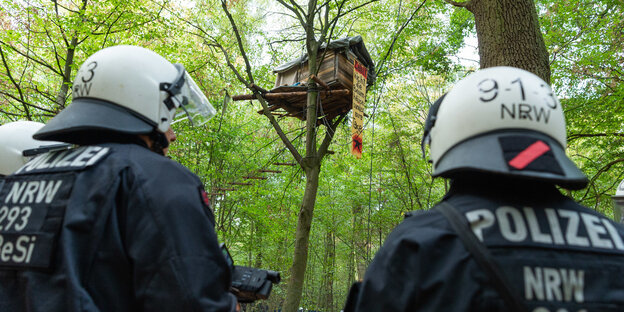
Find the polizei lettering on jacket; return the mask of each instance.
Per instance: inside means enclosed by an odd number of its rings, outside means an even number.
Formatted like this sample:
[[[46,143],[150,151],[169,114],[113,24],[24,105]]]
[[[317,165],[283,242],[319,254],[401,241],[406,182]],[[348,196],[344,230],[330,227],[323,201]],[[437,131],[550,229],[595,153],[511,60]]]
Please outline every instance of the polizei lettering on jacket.
[[[6,179],[4,187],[0,191],[0,267],[15,268],[31,267],[36,268],[45,268],[49,266],[55,240],[57,239],[64,215],[65,206],[71,192],[74,178],[73,174],[48,174],[32,176],[11,176]]]
[[[624,241],[616,228],[609,219],[584,212],[580,212],[572,210],[547,208],[541,209],[536,209],[529,207],[517,208],[509,206],[500,206],[493,211],[485,209],[479,209],[468,212],[465,215],[468,220],[475,235],[482,241],[484,240],[484,231],[497,230],[505,241],[513,243],[531,243],[540,245],[615,250],[624,251]],[[536,215],[540,213],[540,218]]]
[[[22,174],[36,172],[38,172],[72,170],[84,168],[93,165],[103,158],[108,152],[110,148],[97,146],[84,146],[73,149],[48,153],[40,155],[19,169],[15,174]]]

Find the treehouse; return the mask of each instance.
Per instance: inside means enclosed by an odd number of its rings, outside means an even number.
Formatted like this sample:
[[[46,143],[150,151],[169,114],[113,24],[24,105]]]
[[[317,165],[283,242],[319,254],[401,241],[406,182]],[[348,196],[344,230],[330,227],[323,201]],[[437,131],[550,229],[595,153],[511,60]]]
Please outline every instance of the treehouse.
[[[284,117],[295,117],[302,120],[306,118],[305,109],[307,101],[307,84],[309,78],[313,79],[319,87],[319,118],[326,118],[330,120],[337,116],[349,111],[352,106],[352,96],[354,64],[355,60],[367,68],[367,86],[372,85],[375,79],[374,72],[374,64],[365,46],[361,36],[355,36],[332,41],[328,44],[322,46],[318,53],[318,71],[316,75],[310,75],[308,67],[308,54],[279,66],[272,71],[277,74],[274,88],[270,90],[261,90],[272,114]],[[254,95],[240,95],[232,98],[236,100],[245,100],[252,99]]]

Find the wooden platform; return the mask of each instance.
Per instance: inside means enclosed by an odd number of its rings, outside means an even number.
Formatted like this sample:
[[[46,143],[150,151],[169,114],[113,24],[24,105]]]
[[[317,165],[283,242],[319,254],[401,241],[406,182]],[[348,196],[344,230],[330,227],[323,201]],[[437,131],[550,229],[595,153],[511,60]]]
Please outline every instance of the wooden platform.
[[[295,117],[305,121],[306,117],[305,109],[307,102],[307,87],[279,87],[271,90],[271,93],[279,94],[281,93],[292,94],[284,98],[267,99],[270,105],[270,109],[275,112],[286,117]],[[324,117],[330,120],[339,115],[347,112],[351,109],[352,103],[351,91],[347,89],[331,89],[331,87],[343,87],[330,85],[330,90],[321,90],[319,93],[319,99],[318,118]]]
[[[329,50],[325,53],[319,50],[319,69],[318,74],[314,79],[319,86],[319,103],[318,112],[319,124],[323,124],[320,119],[325,118],[330,120],[351,110],[352,106],[353,66],[356,56],[348,50]],[[307,90],[307,82],[310,77],[308,69],[308,62],[306,62],[277,73],[275,88],[263,93],[263,97],[267,100],[271,113],[281,117],[295,117],[302,120],[306,120]],[[252,94],[238,95],[231,97],[234,101],[254,99]],[[263,114],[262,110],[257,113]]]
[[[307,101],[307,86],[288,87],[284,86],[273,89],[268,92],[263,94],[268,103],[270,112],[281,117],[295,117],[304,120],[306,119],[305,108]],[[330,89],[324,90],[319,90],[319,102],[318,119],[325,118],[331,120],[337,116],[347,112],[352,108],[352,102],[351,91],[346,89],[332,89],[332,85],[328,85]],[[254,99],[252,94],[247,95],[237,95],[232,97],[233,101],[250,100]],[[262,109],[257,112],[263,114]]]

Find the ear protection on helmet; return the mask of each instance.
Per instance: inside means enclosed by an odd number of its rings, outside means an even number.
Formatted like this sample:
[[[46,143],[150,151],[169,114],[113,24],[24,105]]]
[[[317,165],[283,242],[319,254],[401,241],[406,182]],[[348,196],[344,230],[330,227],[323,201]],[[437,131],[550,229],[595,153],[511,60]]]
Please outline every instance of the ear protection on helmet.
[[[425,146],[430,144],[431,140],[430,134],[431,130],[435,124],[436,119],[438,110],[441,103],[446,95],[446,92],[432,104],[429,111],[424,127],[424,131],[423,136],[421,142],[421,149],[423,158],[426,158],[425,153]],[[430,159],[427,161],[432,162]]]

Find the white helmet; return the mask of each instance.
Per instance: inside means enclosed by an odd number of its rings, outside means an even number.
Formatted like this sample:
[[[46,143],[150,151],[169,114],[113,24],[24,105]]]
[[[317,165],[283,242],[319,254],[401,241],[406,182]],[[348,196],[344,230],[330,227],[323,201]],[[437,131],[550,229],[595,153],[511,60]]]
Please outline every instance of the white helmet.
[[[612,196],[614,207],[614,218],[617,222],[624,223],[624,180],[622,180],[616,190],[616,192],[614,196]]]
[[[141,47],[120,45],[103,49],[90,56],[82,65],[76,75],[73,86],[73,99],[71,104],[45,125],[34,137],[43,140],[56,140],[78,144],[87,144],[92,142],[94,132],[141,134],[151,133],[155,130],[160,133],[165,133],[173,121],[177,108],[186,111],[186,117],[196,121],[201,116],[207,120],[215,115],[215,110],[182,65],[171,63],[153,51]]]
[[[45,125],[42,123],[27,121],[17,121],[9,123],[0,126],[0,176],[5,176],[14,172],[28,162],[31,157],[39,153],[45,152],[54,147],[65,146],[69,145],[58,142],[44,142],[33,139],[31,136]]]
[[[459,172],[484,172],[530,178],[552,182],[570,189],[579,189],[585,187],[588,181],[584,175],[565,154],[566,142],[565,122],[562,107],[548,84],[534,74],[521,69],[510,67],[493,67],[474,72],[457,83],[451,90],[432,105],[425,126],[423,144],[430,144],[430,156],[434,166],[433,176],[453,177]]]

